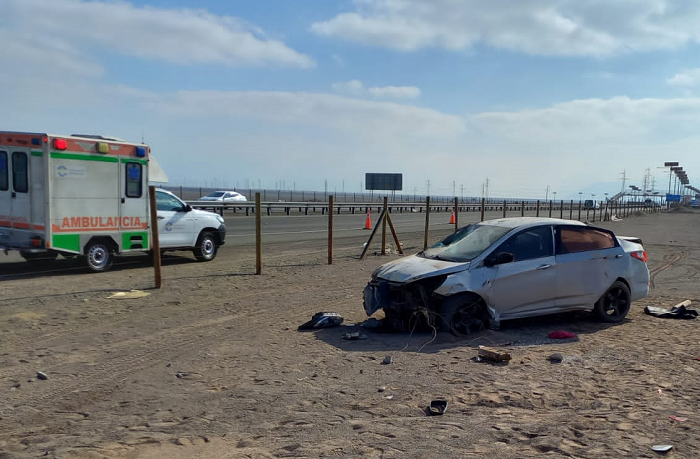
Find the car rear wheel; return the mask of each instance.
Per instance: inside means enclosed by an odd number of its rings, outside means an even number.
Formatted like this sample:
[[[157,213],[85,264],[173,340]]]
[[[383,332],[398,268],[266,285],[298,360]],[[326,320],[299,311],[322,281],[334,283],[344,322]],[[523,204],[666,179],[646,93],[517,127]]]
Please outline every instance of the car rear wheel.
[[[624,320],[630,309],[631,303],[631,294],[627,285],[620,281],[615,281],[595,304],[594,311],[599,320],[609,323],[618,323]]]
[[[444,301],[441,307],[439,317],[440,329],[443,331],[448,331],[457,336],[465,336],[471,334],[471,332],[482,330],[486,328],[488,318],[485,305],[482,299],[475,295],[461,295],[450,297]]]
[[[199,236],[196,247],[194,251],[194,254],[198,261],[210,261],[214,259],[217,253],[217,247],[216,240],[212,233],[207,232],[203,232]]]

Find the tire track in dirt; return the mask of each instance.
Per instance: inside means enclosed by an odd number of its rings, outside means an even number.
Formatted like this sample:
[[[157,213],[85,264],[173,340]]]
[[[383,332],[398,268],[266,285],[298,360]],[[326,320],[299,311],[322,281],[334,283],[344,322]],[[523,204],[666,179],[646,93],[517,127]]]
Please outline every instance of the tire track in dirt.
[[[664,255],[664,263],[660,266],[654,268],[650,270],[650,287],[655,289],[655,279],[657,275],[671,268],[675,264],[682,260],[685,257],[686,253],[682,252],[676,252]]]
[[[124,378],[157,362],[170,360],[184,349],[205,348],[209,345],[217,343],[232,331],[225,326],[233,321],[237,321],[235,332],[239,335],[249,334],[263,324],[278,321],[289,314],[307,307],[303,302],[292,309],[281,309],[271,311],[263,307],[256,310],[245,310],[225,316],[200,320],[196,323],[173,327],[156,334],[139,338],[129,339],[109,345],[110,354],[115,356],[97,365],[66,380],[52,379],[53,386],[50,391],[42,394],[26,392],[16,392],[10,401],[16,407],[25,407],[36,411],[35,415],[27,415],[27,410],[17,414],[11,408],[0,412],[0,431],[8,435],[20,434],[28,429],[16,429],[21,417],[22,425],[29,426],[36,422],[46,424],[46,414],[52,407],[56,409],[71,409],[66,404],[79,407],[87,406],[91,400],[103,398],[118,388],[106,383]],[[289,286],[281,286],[277,295],[286,296],[305,289],[301,286],[290,290]],[[354,286],[333,291],[334,294],[355,291]],[[348,301],[346,297],[337,303]],[[164,343],[155,347],[153,343]],[[319,285],[319,293],[324,292]],[[256,295],[251,292],[247,297]]]

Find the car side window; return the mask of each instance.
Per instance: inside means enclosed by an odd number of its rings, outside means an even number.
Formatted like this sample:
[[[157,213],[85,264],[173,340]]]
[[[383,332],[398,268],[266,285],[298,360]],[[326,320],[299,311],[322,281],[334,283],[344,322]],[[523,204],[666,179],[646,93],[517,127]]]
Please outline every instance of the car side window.
[[[557,254],[575,253],[612,248],[616,246],[616,242],[614,236],[609,232],[598,228],[582,227],[561,227],[557,229]]]
[[[178,200],[169,194],[160,192],[156,192],[157,210],[162,211],[174,211],[176,212],[183,211],[182,203]]]
[[[514,261],[519,261],[552,256],[554,252],[552,230],[550,226],[542,226],[522,231],[512,236],[501,245],[495,252],[507,252],[514,254]]]

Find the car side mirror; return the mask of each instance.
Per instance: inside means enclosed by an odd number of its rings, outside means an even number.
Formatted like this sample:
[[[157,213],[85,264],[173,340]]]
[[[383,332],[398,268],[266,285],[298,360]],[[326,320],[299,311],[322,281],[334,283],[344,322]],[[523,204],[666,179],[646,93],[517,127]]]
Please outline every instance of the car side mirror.
[[[489,255],[484,261],[484,266],[491,267],[502,264],[510,263],[514,261],[514,254],[507,252],[500,252],[493,254]]]
[[[192,206],[188,204],[185,204],[184,210],[185,212],[189,212],[193,210]]]

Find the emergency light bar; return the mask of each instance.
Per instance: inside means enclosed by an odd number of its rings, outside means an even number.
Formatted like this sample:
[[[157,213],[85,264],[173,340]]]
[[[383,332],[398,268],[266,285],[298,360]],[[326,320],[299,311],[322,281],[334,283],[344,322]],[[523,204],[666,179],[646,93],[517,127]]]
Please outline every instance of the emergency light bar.
[[[96,147],[97,152],[105,154],[109,152],[109,144],[105,142],[98,142],[97,145],[97,149]]]
[[[57,150],[66,150],[67,148],[67,143],[65,139],[60,139],[56,138],[58,139],[54,139],[54,148]]]

